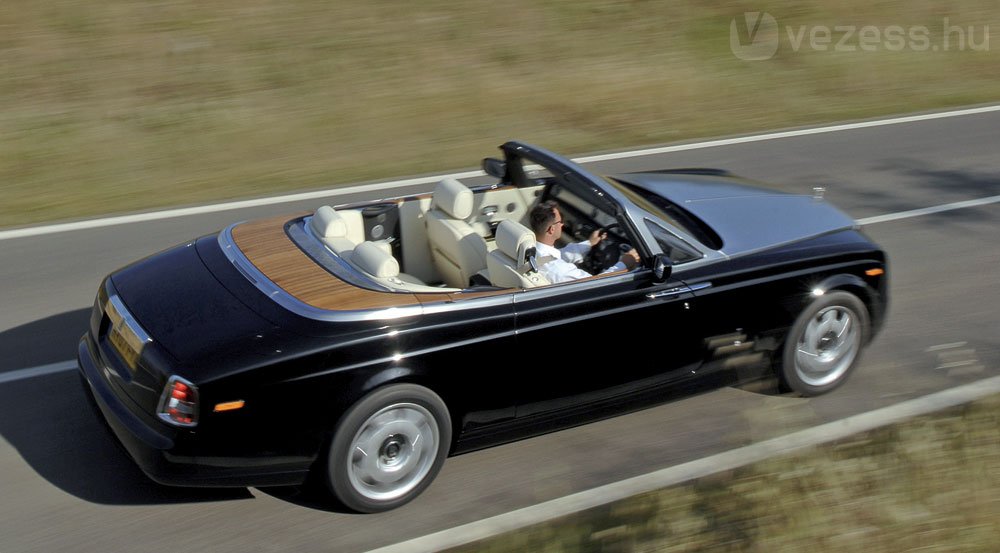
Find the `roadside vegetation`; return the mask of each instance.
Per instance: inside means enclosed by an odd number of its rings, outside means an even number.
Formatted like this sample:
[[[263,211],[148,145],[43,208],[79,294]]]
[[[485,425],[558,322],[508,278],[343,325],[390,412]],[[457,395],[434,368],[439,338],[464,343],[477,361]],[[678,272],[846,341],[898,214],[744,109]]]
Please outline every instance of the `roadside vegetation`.
[[[894,553],[900,551],[995,551],[1000,528],[1000,397],[995,397],[869,432],[843,440],[636,497],[448,551],[452,553],[560,552],[678,552],[701,551],[740,552],[797,552],[810,553],[856,551]]]
[[[518,138],[573,154],[996,101],[1000,98],[1000,42],[987,42],[1000,14],[994,1],[810,0],[789,5],[778,1],[518,0],[502,3],[382,0],[375,2],[295,0],[108,2],[6,0],[0,12],[0,227],[329,187],[366,180],[469,168],[507,139]],[[767,61],[741,61],[730,48],[731,23],[760,10],[776,18],[780,49]],[[887,29],[926,27],[927,44],[887,42]],[[829,42],[812,40],[811,29],[822,25],[833,30]],[[862,44],[861,27],[880,29],[879,40]],[[962,49],[953,29],[945,52],[946,25],[963,28]],[[856,27],[849,37],[835,27]],[[854,51],[835,51],[841,40]]]

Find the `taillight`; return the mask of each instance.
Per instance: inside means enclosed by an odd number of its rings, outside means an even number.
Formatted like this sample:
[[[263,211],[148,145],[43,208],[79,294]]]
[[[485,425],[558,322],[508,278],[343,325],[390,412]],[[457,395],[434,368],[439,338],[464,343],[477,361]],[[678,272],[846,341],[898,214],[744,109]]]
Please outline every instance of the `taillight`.
[[[185,427],[192,427],[196,425],[198,420],[198,392],[196,387],[191,383],[178,376],[171,376],[165,387],[159,403],[158,416],[163,420],[173,425]]]

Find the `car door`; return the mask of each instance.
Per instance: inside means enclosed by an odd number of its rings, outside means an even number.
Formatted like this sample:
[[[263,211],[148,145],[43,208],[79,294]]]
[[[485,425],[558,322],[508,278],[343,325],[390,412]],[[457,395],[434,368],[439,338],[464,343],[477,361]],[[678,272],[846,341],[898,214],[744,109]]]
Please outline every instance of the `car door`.
[[[661,387],[693,373],[701,361],[702,343],[698,330],[692,323],[692,293],[682,281],[672,278],[654,285],[651,269],[641,269],[634,272],[523,290],[514,295],[517,353],[511,356],[522,384],[518,392],[517,418],[600,403],[628,401],[629,396]]]

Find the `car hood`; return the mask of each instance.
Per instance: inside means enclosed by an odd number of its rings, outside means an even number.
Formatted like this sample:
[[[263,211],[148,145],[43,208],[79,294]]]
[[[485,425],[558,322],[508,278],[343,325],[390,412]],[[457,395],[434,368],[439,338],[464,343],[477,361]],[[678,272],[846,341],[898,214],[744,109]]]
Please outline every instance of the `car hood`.
[[[619,179],[650,191],[667,199],[711,227],[722,240],[721,252],[728,255],[738,255],[805,239],[822,234],[856,227],[853,219],[825,201],[808,195],[794,195],[771,190],[734,177],[686,175],[680,180],[677,175],[649,174],[628,174]]]

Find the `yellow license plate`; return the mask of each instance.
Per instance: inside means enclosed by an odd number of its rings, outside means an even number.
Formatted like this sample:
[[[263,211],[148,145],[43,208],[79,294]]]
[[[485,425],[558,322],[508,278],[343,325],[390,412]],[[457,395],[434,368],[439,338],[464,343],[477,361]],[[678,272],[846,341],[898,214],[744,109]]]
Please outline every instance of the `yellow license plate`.
[[[109,301],[105,308],[111,322],[111,327],[109,333],[109,338],[114,348],[124,361],[128,367],[134,371],[137,367],[141,352],[145,341],[137,335],[117,308],[114,302]]]
[[[116,326],[111,329],[110,336],[110,340],[115,349],[125,362],[128,367],[134,371],[137,367],[141,351],[142,346],[137,336],[126,326]]]

